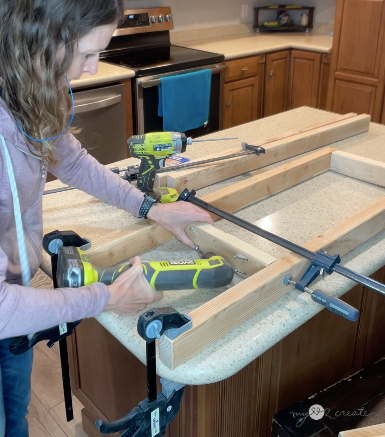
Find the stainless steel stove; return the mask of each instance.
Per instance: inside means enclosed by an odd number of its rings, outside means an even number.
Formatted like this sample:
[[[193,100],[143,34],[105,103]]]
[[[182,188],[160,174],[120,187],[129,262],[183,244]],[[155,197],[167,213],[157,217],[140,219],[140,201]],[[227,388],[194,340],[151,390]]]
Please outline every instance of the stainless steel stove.
[[[137,134],[162,130],[162,119],[157,115],[158,97],[157,85],[159,85],[161,77],[176,75],[209,68],[212,70],[212,77],[210,101],[210,113],[208,123],[200,128],[185,132],[190,136],[198,136],[221,129],[221,104],[223,85],[223,74],[225,67],[223,55],[170,44],[170,32],[173,28],[173,21],[170,7],[144,9],[126,10],[124,22],[120,24],[113,36],[109,45],[101,55],[102,61],[128,68],[135,72],[135,77],[133,81],[134,111],[136,115],[135,130]]]

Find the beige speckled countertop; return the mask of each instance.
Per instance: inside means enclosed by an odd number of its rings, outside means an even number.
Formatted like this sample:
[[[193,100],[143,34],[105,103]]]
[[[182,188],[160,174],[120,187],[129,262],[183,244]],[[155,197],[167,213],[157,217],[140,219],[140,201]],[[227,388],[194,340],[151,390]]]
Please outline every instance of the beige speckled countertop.
[[[94,75],[83,74],[80,78],[75,80],[71,81],[71,85],[72,89],[76,89],[90,87],[122,80],[132,78],[136,74],[132,70],[103,62],[99,62],[98,67],[98,72]]]
[[[264,227],[296,243],[301,244],[385,195],[385,189],[328,172],[299,185],[239,211],[237,215],[251,222]],[[245,366],[323,309],[306,295],[293,289],[282,298],[174,370],[170,370],[158,360],[158,374],[168,379],[188,384],[206,384],[227,378]],[[132,217],[81,192],[76,190],[45,196],[43,204],[44,233],[56,229],[61,220],[65,219],[66,229],[71,229],[92,240],[109,230],[125,233],[133,227],[144,226],[146,221]],[[208,136],[212,138],[219,137],[238,136],[237,145],[246,140],[250,145],[257,139],[263,141],[280,134],[339,117],[329,112],[303,107],[219,132]],[[385,230],[342,258],[342,265],[369,276],[385,264]],[[104,313],[96,319],[127,348],[143,362],[145,362],[145,342],[137,335],[136,327],[138,316],[122,317],[112,313]],[[332,147],[385,162],[385,126],[371,123],[369,132],[350,139],[334,143]],[[166,292],[160,306],[174,306],[178,311],[187,313],[222,291],[221,290]],[[140,255],[147,260],[167,260],[196,259],[197,254],[174,239]],[[244,239],[276,257],[282,256],[286,251],[246,232],[220,219],[216,224],[218,228]],[[233,141],[218,141],[207,143],[197,143],[187,148],[184,156],[194,159],[236,147]],[[338,275],[334,274],[317,283],[317,287],[332,295],[340,296],[353,287],[353,282]],[[246,174],[198,191],[198,197],[251,175]],[[133,158],[119,162],[119,167],[139,162]],[[49,272],[49,259],[45,256],[42,269]],[[58,181],[47,183],[47,189],[60,185]]]
[[[235,35],[185,41],[175,41],[176,44],[187,47],[223,54],[227,60],[264,53],[287,49],[296,49],[313,51],[323,53],[331,53],[333,37],[328,34],[319,34],[310,32],[308,33],[293,33],[289,34],[275,33],[252,33],[239,35]]]

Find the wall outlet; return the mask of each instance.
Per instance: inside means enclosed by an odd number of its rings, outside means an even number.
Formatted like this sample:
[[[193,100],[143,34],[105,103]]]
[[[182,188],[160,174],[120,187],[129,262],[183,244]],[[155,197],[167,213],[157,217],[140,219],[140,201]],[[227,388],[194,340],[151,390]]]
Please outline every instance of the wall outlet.
[[[241,18],[244,19],[248,17],[248,6],[250,5],[246,4],[243,4],[241,8]]]

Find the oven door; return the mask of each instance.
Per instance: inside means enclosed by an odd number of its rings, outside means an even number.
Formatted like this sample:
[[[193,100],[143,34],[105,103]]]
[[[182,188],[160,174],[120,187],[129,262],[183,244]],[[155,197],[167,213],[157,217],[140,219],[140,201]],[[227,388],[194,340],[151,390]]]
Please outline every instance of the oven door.
[[[134,83],[135,107],[136,118],[135,123],[136,129],[135,134],[144,134],[150,132],[156,132],[163,131],[163,118],[158,116],[158,86],[161,82],[161,77],[172,76],[188,73],[205,69],[211,69],[212,73],[210,103],[209,116],[209,120],[204,126],[185,132],[186,136],[196,137],[220,130],[222,127],[222,103],[223,95],[224,73],[227,66],[223,63],[194,68],[161,74],[136,78]]]

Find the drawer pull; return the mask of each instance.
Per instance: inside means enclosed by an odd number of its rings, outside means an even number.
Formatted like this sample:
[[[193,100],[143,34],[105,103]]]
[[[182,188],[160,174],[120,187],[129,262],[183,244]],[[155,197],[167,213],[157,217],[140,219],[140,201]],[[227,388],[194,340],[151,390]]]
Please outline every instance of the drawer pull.
[[[273,70],[271,70],[269,74],[269,77],[272,78],[273,76]]]
[[[244,72],[248,71],[248,67],[244,67],[240,70]]]
[[[230,101],[228,101],[226,105],[227,108],[230,108]]]

